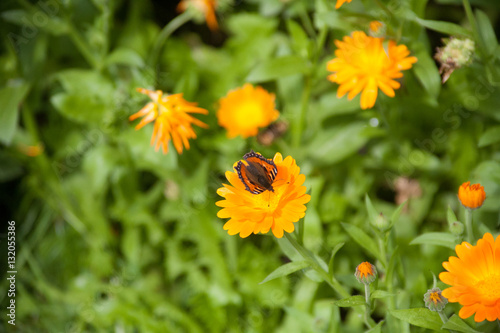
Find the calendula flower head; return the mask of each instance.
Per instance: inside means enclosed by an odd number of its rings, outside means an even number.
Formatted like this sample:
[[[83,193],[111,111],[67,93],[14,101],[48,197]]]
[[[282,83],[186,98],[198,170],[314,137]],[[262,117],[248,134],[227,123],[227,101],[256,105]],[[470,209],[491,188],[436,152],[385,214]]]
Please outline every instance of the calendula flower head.
[[[219,108],[217,112],[218,123],[227,130],[227,137],[232,138],[240,135],[244,138],[258,135],[258,129],[267,126],[279,117],[279,113],[275,108],[275,95],[258,86],[255,87],[248,83],[242,87],[231,91],[224,97],[219,100]]]
[[[454,70],[461,67],[471,65],[475,51],[475,42],[469,39],[460,39],[451,37],[450,39],[443,39],[445,46],[437,49],[437,51],[434,57],[440,64],[440,74],[442,74],[442,83],[446,82]]]
[[[338,47],[335,53],[336,57],[327,63],[327,70],[333,72],[327,79],[340,85],[337,91],[337,95],[340,99],[348,92],[348,100],[352,99],[361,92],[361,109],[367,109],[373,107],[377,98],[378,88],[389,97],[395,97],[394,89],[398,89],[401,85],[395,79],[403,77],[402,70],[410,69],[417,60],[414,56],[409,57],[409,51],[405,45],[398,45],[392,40],[388,42],[387,49],[384,48],[384,38],[378,38],[367,36],[363,31],[355,31],[351,36],[344,37],[342,41],[336,40],[334,44]]]
[[[386,31],[386,27],[384,23],[380,21],[371,21],[369,24],[369,30],[370,36],[375,37],[380,37],[384,36]]]
[[[348,3],[349,3],[353,0],[337,0],[336,6],[335,7],[336,9],[340,8],[343,4],[347,2]]]
[[[485,190],[484,192],[484,187],[479,184],[470,185],[470,181],[462,184],[459,188],[458,197],[461,203],[465,208],[472,209],[476,209],[481,207],[486,197]]]
[[[376,278],[377,274],[377,272],[376,267],[372,264],[368,262],[363,262],[356,267],[355,276],[359,283],[361,283],[367,285],[371,284]]]
[[[215,12],[215,8],[216,8],[218,4],[216,0],[183,0],[178,4],[177,9],[179,12],[183,12],[189,8],[192,8],[195,12],[200,14],[204,16],[207,24],[210,30],[214,31],[218,29],[218,24]]]
[[[129,117],[130,121],[143,117],[135,129],[138,130],[148,123],[154,121],[154,128],[151,140],[151,145],[155,145],[157,152],[160,147],[165,155],[168,151],[168,144],[171,139],[178,153],[183,153],[183,147],[190,149],[189,140],[197,137],[191,125],[193,124],[205,128],[209,127],[206,124],[188,114],[191,113],[208,114],[207,110],[197,107],[195,103],[186,101],[183,97],[182,93],[179,94],[165,95],[160,90],[154,91],[141,88],[137,88],[138,92],[148,95],[152,100],[138,112]]]
[[[457,257],[451,256],[448,261],[443,263],[443,267],[447,270],[439,275],[440,280],[451,287],[443,290],[441,294],[451,302],[457,302],[462,305],[458,315],[463,319],[467,318],[475,314],[474,319],[477,323],[485,320],[492,321],[500,319],[500,236],[495,239],[490,233],[485,233],[483,238],[478,241],[476,247],[467,242],[463,242],[455,247]]]
[[[300,169],[293,158],[289,156],[284,159],[280,153],[276,153],[273,159],[277,172],[272,183],[272,191],[267,190],[259,194],[254,194],[247,190],[236,169],[237,163],[233,165],[234,172],[226,171],[226,177],[230,184],[218,189],[216,193],[225,199],[216,203],[221,209],[216,216],[220,218],[229,218],[223,228],[231,235],[239,234],[241,238],[248,237],[251,233],[268,233],[271,229],[274,236],[278,238],[283,237],[285,231],[289,233],[294,232],[294,223],[305,216],[306,208],[305,204],[310,201],[310,195],[306,194],[306,188],[303,184],[306,177],[300,173]]]
[[[436,287],[436,288],[429,289],[424,295],[424,298],[425,306],[432,311],[442,311],[447,303],[448,303],[448,301],[443,295],[442,297],[442,293],[441,289]]]

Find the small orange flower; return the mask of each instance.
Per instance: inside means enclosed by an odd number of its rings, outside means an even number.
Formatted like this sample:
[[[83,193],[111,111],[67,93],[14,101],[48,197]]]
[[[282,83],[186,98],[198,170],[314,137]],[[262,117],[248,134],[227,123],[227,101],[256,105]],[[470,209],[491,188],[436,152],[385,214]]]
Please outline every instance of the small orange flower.
[[[481,207],[486,197],[485,190],[484,192],[484,187],[479,184],[470,185],[470,181],[462,184],[459,188],[458,197],[462,205],[467,208],[472,209],[476,209]]]
[[[240,135],[244,138],[257,135],[258,129],[267,126],[279,117],[279,113],[275,108],[275,95],[258,86],[254,87],[248,83],[242,87],[231,91],[224,97],[219,100],[220,105],[217,114],[218,122],[220,126],[226,128],[228,137],[232,138]]]
[[[207,110],[197,107],[195,103],[189,102],[184,99],[182,93],[164,96],[161,90],[154,91],[141,88],[137,88],[138,92],[148,95],[152,100],[138,112],[129,117],[130,122],[140,117],[144,117],[134,129],[138,130],[150,122],[155,121],[151,144],[154,145],[156,140],[156,152],[161,145],[164,154],[168,153],[168,144],[171,138],[176,149],[179,154],[183,152],[183,145],[187,149],[191,148],[187,139],[196,138],[196,135],[192,128],[192,124],[205,128],[209,126],[188,114],[191,113],[208,114]]]
[[[367,109],[373,107],[377,98],[378,88],[389,97],[395,97],[394,89],[397,89],[402,85],[394,79],[403,77],[402,70],[410,69],[417,60],[415,57],[408,57],[410,52],[405,45],[397,45],[393,40],[389,41],[387,51],[383,46],[384,38],[379,38],[367,36],[363,31],[354,31],[351,37],[347,36],[343,38],[343,41],[336,40],[335,44],[338,48],[335,52],[336,57],[327,63],[327,70],[333,72],[327,79],[340,85],[337,91],[337,95],[340,99],[349,91],[348,100],[352,99],[361,92],[361,109]]]
[[[369,28],[370,32],[375,33],[377,33],[378,32],[380,28],[382,28],[384,24],[382,22],[378,21],[371,21],[369,24]]]
[[[335,7],[336,9],[340,8],[343,4],[347,2],[348,3],[349,3],[353,0],[337,0],[336,6]]]
[[[213,31],[218,30],[218,24],[217,19],[215,13],[215,9],[217,6],[217,0],[182,0],[177,7],[178,12],[184,12],[188,7],[192,6],[196,11],[201,12],[205,16],[205,20],[209,28]]]
[[[443,290],[442,295],[447,298],[450,302],[458,302],[463,306],[459,312],[459,316],[463,319],[467,318],[475,314],[474,321],[481,322],[485,320],[492,321],[500,319],[500,235],[495,240],[490,233],[485,233],[483,238],[478,241],[476,246],[473,246],[467,242],[463,242],[455,247],[456,253],[458,257],[449,257],[449,261],[442,263],[447,272],[440,273],[439,277],[441,281],[452,287]]]
[[[39,143],[40,144],[34,145],[29,145],[19,144],[18,147],[19,151],[25,155],[32,157],[35,157],[41,154],[44,150],[44,149],[43,145]]]
[[[364,262],[360,264],[356,267],[356,269],[355,276],[359,283],[363,283],[363,284],[367,285],[371,283],[376,279],[377,273],[376,267],[369,262]]]
[[[429,290],[424,294],[424,298],[425,306],[432,311],[442,311],[447,303],[448,303],[448,301],[443,295],[442,297],[442,293],[441,289],[436,287]]]
[[[310,195],[306,194],[306,187],[302,186],[306,177],[300,173],[300,169],[293,158],[289,156],[284,159],[280,153],[276,153],[273,160],[278,170],[274,181],[272,185],[274,192],[267,190],[259,194],[253,194],[247,190],[236,172],[226,171],[226,177],[231,185],[223,184],[224,187],[218,189],[217,193],[225,199],[215,203],[220,207],[224,207],[216,214],[220,218],[230,218],[223,227],[231,235],[239,234],[242,239],[253,233],[268,233],[270,229],[276,238],[282,238],[285,231],[289,233],[294,231],[294,222],[305,216],[306,208],[305,204],[310,201]],[[238,164],[234,163],[233,168]]]

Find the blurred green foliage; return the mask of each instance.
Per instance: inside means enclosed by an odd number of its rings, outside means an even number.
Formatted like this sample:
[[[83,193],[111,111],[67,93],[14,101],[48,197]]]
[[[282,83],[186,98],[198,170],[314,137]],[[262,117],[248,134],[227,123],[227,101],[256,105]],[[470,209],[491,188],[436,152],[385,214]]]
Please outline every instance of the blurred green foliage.
[[[452,252],[452,244],[462,240],[449,233],[448,206],[463,222],[463,212],[456,197],[458,186],[465,181],[481,182],[488,196],[483,207],[473,213],[477,235],[489,231],[497,235],[500,192],[500,51],[496,36],[500,30],[499,1],[471,0],[472,12],[458,0],[402,0],[384,1],[355,0],[336,11],[334,0],[270,0],[226,1],[217,14],[221,31],[210,32],[201,21],[182,24],[161,46],[159,34],[177,15],[175,2],[147,1],[22,0],[2,2],[0,30],[5,37],[1,47],[0,173],[3,221],[16,220],[17,265],[16,326],[7,328],[20,332],[361,332],[366,330],[356,311],[333,304],[342,297],[304,265],[287,266],[280,276],[259,285],[277,267],[295,260],[281,240],[259,235],[244,239],[227,235],[216,215],[217,189],[225,182],[224,173],[251,148],[270,158],[277,151],[294,157],[307,178],[306,183],[312,197],[303,222],[303,244],[325,262],[350,295],[363,295],[364,289],[354,278],[354,269],[362,260],[376,263],[382,273],[374,288],[380,289],[372,317],[379,324],[369,332],[422,332],[442,325],[434,313],[416,316],[407,309],[423,308],[423,296]],[[405,73],[395,99],[379,94],[375,109],[360,111],[359,96],[352,101],[336,98],[336,86],[327,80],[326,62],[334,57],[334,41],[356,30],[366,30],[372,19],[385,22],[388,37],[406,45],[419,62]],[[209,130],[195,129],[199,136],[181,156],[172,147],[166,156],[149,146],[152,124],[136,132],[127,118],[148,102],[135,88],[140,87],[178,93],[211,112],[199,118],[210,125]],[[228,140],[216,120],[217,99],[246,82],[262,85],[277,95],[277,107],[291,129],[267,148],[253,138]],[[449,34],[474,39],[477,49],[473,65],[456,70],[443,86],[433,52]],[[398,206],[394,198],[410,190],[394,186],[402,178],[416,180],[419,189],[383,232],[377,229],[376,217],[381,211],[388,220]],[[465,323],[455,316],[450,327],[494,332],[495,325]],[[23,147],[41,144],[44,152],[37,156],[27,156]],[[0,291],[2,310],[7,306],[7,281],[3,278]],[[458,314],[459,305],[449,304],[444,312]],[[151,54],[155,46],[161,49],[157,62]],[[378,253],[387,245],[393,253]],[[6,268],[6,254],[0,260]]]

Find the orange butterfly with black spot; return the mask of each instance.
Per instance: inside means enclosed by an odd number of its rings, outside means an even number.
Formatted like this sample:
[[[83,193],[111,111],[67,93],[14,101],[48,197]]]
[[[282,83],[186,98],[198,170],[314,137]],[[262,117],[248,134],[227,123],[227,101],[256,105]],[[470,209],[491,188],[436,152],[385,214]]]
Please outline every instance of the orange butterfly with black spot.
[[[246,190],[254,194],[259,194],[267,190],[273,192],[275,191],[272,185],[277,175],[277,168],[273,160],[267,159],[260,154],[252,150],[243,156],[243,160],[239,161],[235,169],[240,179],[245,186]]]

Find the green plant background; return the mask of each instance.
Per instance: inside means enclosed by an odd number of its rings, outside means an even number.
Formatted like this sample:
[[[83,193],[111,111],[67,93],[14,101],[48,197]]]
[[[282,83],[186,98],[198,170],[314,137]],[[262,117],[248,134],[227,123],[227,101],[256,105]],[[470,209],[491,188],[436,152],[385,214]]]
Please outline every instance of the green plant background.
[[[424,307],[423,296],[461,238],[449,233],[449,207],[463,223],[465,214],[456,197],[458,186],[469,179],[484,186],[488,197],[482,208],[474,212],[475,238],[487,231],[498,234],[500,186],[500,51],[495,34],[500,30],[500,2],[493,0],[471,0],[472,11],[468,11],[468,1],[450,0],[354,0],[335,11],[333,0],[252,0],[221,3],[217,15],[222,30],[210,33],[201,16],[189,11],[178,20],[179,26],[162,44],[160,32],[178,16],[175,1],[31,1],[2,1],[0,72],[0,177],[2,222],[1,253],[6,253],[7,220],[16,220],[16,327],[7,324],[3,309],[1,321],[10,332],[367,332],[357,312],[333,302],[342,298],[312,270],[306,269],[260,284],[274,269],[293,260],[286,242],[267,235],[253,235],[245,239],[227,235],[217,217],[217,189],[225,182],[224,173],[251,148],[269,158],[276,152],[295,157],[312,198],[300,229],[305,247],[330,264],[331,272],[350,295],[363,295],[364,287],[353,278],[356,265],[367,260],[377,265],[380,275],[371,290],[380,290],[371,318],[381,323],[370,332],[421,332],[439,329],[443,323]],[[358,97],[351,101],[336,98],[336,85],[327,80],[326,62],[334,57],[334,40],[366,28],[371,20],[381,20],[387,25],[387,37],[407,46],[418,61],[405,75],[394,99],[380,93],[374,109],[361,111]],[[179,94],[209,110],[209,116],[197,116],[211,127],[207,130],[197,128],[198,139],[191,141],[191,149],[179,156],[172,147],[166,156],[149,146],[152,124],[136,132],[127,118],[148,101],[134,90],[139,86]],[[282,120],[289,122],[289,131],[267,148],[254,139],[228,139],[216,119],[217,99],[248,81],[275,93]],[[477,53],[471,66],[456,70],[443,86],[433,54],[449,34],[474,39]],[[379,232],[371,223],[370,208],[389,219],[396,209],[394,181],[401,176],[415,179],[423,190],[421,196],[410,199],[390,230]],[[496,332],[497,323],[462,321],[455,317],[463,332]],[[24,155],[19,147],[43,143],[44,152],[35,158]],[[8,306],[6,279],[0,283],[1,308]],[[373,239],[378,254],[370,250],[359,231]],[[459,305],[450,303],[445,310],[448,317],[458,313]],[[442,232],[438,238],[427,235],[420,242],[413,239],[430,232]],[[2,267],[7,267],[6,255],[1,256]],[[331,263],[332,250],[339,249]],[[153,49],[161,50],[155,60]]]

